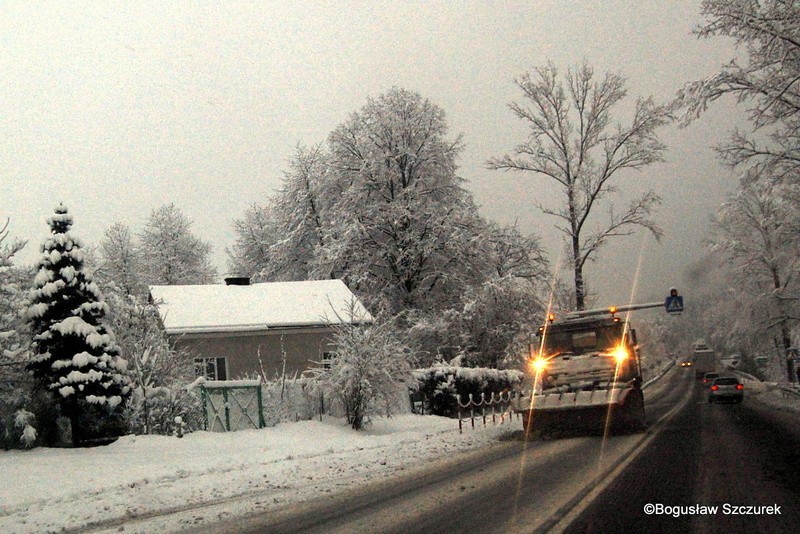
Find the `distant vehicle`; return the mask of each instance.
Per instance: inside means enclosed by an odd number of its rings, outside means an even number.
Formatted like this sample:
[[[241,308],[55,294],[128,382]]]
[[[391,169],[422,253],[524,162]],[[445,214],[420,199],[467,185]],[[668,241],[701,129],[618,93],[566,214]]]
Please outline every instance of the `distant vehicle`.
[[[708,400],[709,403],[724,401],[729,401],[737,403],[742,403],[744,386],[740,383],[738,379],[731,377],[720,377],[713,380],[712,384],[709,389]]]
[[[705,386],[710,386],[713,382],[716,379],[720,376],[719,373],[713,372],[709,372],[711,373],[705,373],[702,378],[704,387]]]
[[[680,363],[681,368],[682,367],[691,367],[693,364],[691,360],[685,360]]]
[[[695,369],[695,375],[698,379],[702,377],[707,373],[716,370],[716,360],[714,351],[708,347],[702,339],[700,339],[694,344],[693,365]]]

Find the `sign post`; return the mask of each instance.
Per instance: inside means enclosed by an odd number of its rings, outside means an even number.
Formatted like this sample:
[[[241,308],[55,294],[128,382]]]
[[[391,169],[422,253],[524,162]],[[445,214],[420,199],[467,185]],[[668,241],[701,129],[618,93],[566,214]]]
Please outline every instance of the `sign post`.
[[[670,295],[666,297],[665,304],[665,308],[668,313],[673,314],[679,314],[683,311],[684,307],[683,302],[683,297],[678,294],[677,289],[673,288],[670,291]]]

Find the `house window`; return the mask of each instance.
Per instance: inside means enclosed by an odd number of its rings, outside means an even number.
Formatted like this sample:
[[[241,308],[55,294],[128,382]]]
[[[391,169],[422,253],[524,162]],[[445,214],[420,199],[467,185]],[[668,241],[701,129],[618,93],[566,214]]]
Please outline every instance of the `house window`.
[[[204,377],[210,380],[227,380],[226,365],[226,359],[224,358],[197,358],[194,360],[195,364],[195,372],[198,377]]]
[[[332,366],[333,359],[337,357],[337,353],[332,351],[327,351],[322,353],[322,369],[330,369]]]

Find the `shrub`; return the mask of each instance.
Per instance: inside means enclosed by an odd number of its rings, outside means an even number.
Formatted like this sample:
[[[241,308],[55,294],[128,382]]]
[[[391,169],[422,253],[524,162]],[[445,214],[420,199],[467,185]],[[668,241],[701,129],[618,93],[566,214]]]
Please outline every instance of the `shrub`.
[[[466,402],[471,394],[474,400],[479,401],[482,393],[488,398],[492,393],[496,394],[513,390],[522,383],[525,374],[520,371],[483,368],[470,368],[444,364],[437,364],[429,368],[413,370],[413,375],[417,383],[417,391],[421,394],[424,410],[429,414],[451,416],[457,412],[456,395],[460,395],[462,403]]]
[[[322,400],[322,391],[320,383],[315,378],[299,377],[292,378],[280,378],[262,383],[264,417],[266,426],[273,426],[281,422],[288,422],[300,420],[309,420],[323,413],[323,402],[328,405],[328,399]],[[324,406],[324,410],[329,410],[330,406]]]
[[[406,383],[411,379],[407,348],[396,336],[390,322],[378,322],[368,325],[359,325],[364,319],[354,315],[354,304],[351,304],[349,320],[334,328],[334,343],[337,348],[337,355],[332,361],[329,369],[320,370],[318,377],[326,393],[337,398],[343,408],[348,424],[355,430],[360,430],[372,415],[390,415],[394,411],[398,384]]]

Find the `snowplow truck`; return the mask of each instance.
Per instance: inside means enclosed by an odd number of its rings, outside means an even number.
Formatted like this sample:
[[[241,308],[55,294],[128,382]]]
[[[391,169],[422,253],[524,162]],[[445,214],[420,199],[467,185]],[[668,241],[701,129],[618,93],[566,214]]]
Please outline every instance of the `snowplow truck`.
[[[540,435],[569,434],[628,433],[642,430],[646,427],[640,359],[635,332],[615,315],[616,308],[608,308],[602,317],[573,313],[558,322],[549,317],[550,322],[538,330],[538,341],[532,344],[526,371],[531,394],[521,396],[517,409],[521,413],[526,435],[532,433]]]

